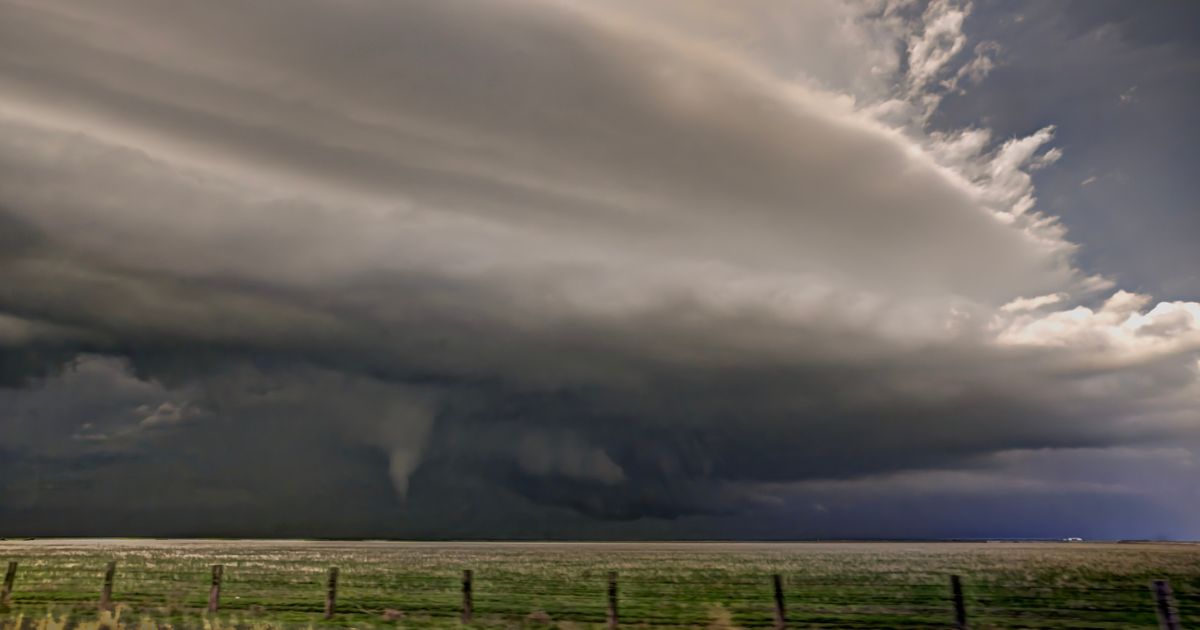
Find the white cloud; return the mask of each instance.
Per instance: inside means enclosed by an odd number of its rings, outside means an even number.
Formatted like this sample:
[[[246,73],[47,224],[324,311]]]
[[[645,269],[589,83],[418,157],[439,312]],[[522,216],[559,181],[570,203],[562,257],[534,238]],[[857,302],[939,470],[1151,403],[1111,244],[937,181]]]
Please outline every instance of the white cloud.
[[[1062,302],[1068,296],[1063,293],[1058,293],[1028,298],[1018,298],[1002,306],[1001,310],[1005,312],[1016,312],[1036,310],[1040,309],[1044,307]]]
[[[1167,354],[1200,350],[1200,302],[1161,302],[1146,310],[1151,301],[1150,296],[1118,291],[1095,310],[1084,306],[1043,314],[1019,315],[1003,323],[997,338],[998,343],[1009,345],[1052,346],[1079,350],[1088,353],[1100,353],[1113,358],[1146,359]]]
[[[958,82],[965,78],[973,84],[979,84],[994,70],[997,65],[996,57],[1004,51],[997,42],[985,41],[976,45],[974,49],[975,55],[971,61],[961,67],[956,74],[953,81],[947,87],[951,89],[958,89]]]
[[[970,3],[961,3],[950,0],[934,0],[929,2],[922,17],[923,25],[921,32],[910,37],[908,44],[908,74],[912,90],[920,91],[936,78],[966,44],[966,38],[962,31],[963,23],[971,9]]]

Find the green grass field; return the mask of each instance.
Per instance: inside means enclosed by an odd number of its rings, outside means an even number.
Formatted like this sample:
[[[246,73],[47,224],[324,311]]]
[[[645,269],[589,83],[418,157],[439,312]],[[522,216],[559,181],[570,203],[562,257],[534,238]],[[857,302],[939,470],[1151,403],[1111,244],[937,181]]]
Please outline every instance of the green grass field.
[[[762,627],[773,624],[771,574],[783,574],[790,627],[857,628],[951,627],[954,618],[948,575],[962,575],[971,628],[1157,628],[1150,583],[1154,578],[1170,579],[1184,627],[1200,627],[1200,545],[1057,543],[459,543],[75,540],[71,541],[0,541],[0,561],[20,562],[10,605],[1,618],[8,627],[24,624],[36,627],[277,627],[281,626],[428,627],[460,625],[462,569],[474,570],[474,627],[584,627],[605,623],[607,572],[618,571],[620,619],[625,626]],[[105,563],[117,561],[113,598],[117,610],[101,620],[96,610]],[[338,613],[332,621],[322,620],[326,575],[329,566],[339,566]],[[205,615],[212,563],[225,565],[220,614]]]

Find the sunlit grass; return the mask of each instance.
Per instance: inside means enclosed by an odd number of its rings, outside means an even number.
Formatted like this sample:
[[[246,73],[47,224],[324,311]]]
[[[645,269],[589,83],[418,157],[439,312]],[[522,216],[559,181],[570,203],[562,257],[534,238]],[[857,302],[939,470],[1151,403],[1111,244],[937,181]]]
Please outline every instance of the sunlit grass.
[[[1185,626],[1200,624],[1200,546],[1153,544],[1056,544],[1034,543],[958,544],[689,544],[275,543],[248,541],[95,541],[0,542],[0,561],[15,560],[21,563],[11,604],[2,617],[5,627],[67,628],[267,628],[333,625],[359,627],[451,627],[459,625],[462,568],[474,570],[474,627],[582,628],[603,626],[606,613],[606,573],[620,573],[620,612],[623,624],[725,628],[770,626],[773,622],[770,574],[784,575],[789,621],[796,627],[882,628],[947,626],[952,617],[948,575],[961,574],[974,628],[1156,628],[1150,580],[1164,577],[1172,582]],[[332,621],[322,619],[326,574],[329,566],[339,566],[338,613]],[[97,611],[104,566],[110,560],[118,561],[112,611]],[[205,614],[212,564],[225,565],[220,613]]]

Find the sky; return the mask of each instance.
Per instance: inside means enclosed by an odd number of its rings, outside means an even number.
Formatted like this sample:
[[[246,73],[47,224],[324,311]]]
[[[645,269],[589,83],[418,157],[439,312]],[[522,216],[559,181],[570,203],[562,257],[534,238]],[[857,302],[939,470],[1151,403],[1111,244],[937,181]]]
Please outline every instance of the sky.
[[[164,3],[151,0],[0,0],[0,535],[268,536],[533,539],[1088,538],[1200,539],[1200,128],[1200,4],[1090,1],[724,0],[282,0]]]

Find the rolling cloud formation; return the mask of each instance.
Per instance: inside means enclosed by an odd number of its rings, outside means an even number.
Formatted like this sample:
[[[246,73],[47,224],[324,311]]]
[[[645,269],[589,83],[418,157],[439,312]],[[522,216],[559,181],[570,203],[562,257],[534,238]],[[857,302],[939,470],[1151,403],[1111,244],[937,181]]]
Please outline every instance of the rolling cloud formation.
[[[309,0],[187,3],[2,0],[0,47],[0,478],[0,530],[64,527],[65,516],[93,513],[96,532],[485,536],[695,536],[1120,535],[1200,536],[1196,457],[1200,449],[1200,302],[1157,300],[1082,269],[1066,229],[1039,207],[1032,174],[1061,158],[1051,125],[1006,139],[981,126],[948,130],[930,126],[942,99],[985,81],[1003,53],[997,43],[967,41],[970,4],[894,2],[808,3]],[[948,497],[958,502],[943,531],[910,516]]]

